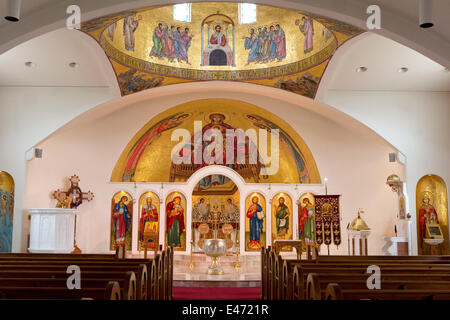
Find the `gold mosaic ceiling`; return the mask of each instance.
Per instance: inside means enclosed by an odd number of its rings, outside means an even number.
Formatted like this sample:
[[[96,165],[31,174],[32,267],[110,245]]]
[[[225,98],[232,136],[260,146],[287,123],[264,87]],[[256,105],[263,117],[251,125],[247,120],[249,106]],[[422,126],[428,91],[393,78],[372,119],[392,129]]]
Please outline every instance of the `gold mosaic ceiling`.
[[[316,92],[322,75],[334,52],[347,40],[363,32],[363,30],[338,21],[303,12],[260,5],[256,5],[256,22],[243,24],[239,20],[239,4],[230,2],[204,2],[191,4],[190,22],[174,20],[172,5],[146,8],[126,11],[85,22],[82,26],[82,31],[87,33],[97,40],[110,60],[117,76],[122,96],[153,87],[192,81],[227,80],[254,83],[284,89],[313,98]]]

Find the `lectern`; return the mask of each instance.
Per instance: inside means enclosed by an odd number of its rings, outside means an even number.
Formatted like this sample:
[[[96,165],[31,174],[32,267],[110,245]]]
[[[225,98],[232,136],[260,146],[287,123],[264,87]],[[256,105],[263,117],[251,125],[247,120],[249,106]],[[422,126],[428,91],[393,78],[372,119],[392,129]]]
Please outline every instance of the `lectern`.
[[[32,253],[71,253],[74,249],[74,238],[75,218],[78,213],[75,209],[55,208],[50,208],[46,209],[28,209],[31,217],[30,228],[30,244],[28,251]]]

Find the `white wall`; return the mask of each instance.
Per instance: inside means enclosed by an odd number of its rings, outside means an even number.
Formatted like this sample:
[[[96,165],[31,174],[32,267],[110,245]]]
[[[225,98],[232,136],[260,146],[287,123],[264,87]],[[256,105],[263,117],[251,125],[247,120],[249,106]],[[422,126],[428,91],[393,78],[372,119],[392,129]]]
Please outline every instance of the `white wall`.
[[[322,178],[328,177],[328,194],[341,194],[343,243],[338,249],[332,244],[331,253],[347,254],[346,225],[355,218],[358,208],[364,208],[367,213],[364,218],[373,229],[369,244],[369,254],[380,254],[384,242],[382,238],[391,234],[397,211],[397,197],[385,183],[385,178],[395,170],[404,179],[402,165],[388,163],[388,152],[397,152],[392,146],[369,129],[341,113],[320,103],[285,91],[248,84],[223,82],[201,82],[176,85],[152,89],[106,104],[86,113],[38,145],[44,150],[44,158],[30,161],[28,165],[26,197],[26,207],[52,207],[56,204],[49,195],[55,189],[64,187],[63,180],[75,173],[81,177],[80,188],[95,192],[95,200],[80,206],[81,216],[78,242],[83,252],[107,252],[109,247],[110,209],[111,197],[115,192],[123,189],[130,192],[137,200],[142,192],[149,190],[156,191],[163,199],[175,186],[156,184],[109,183],[109,179],[116,162],[127,143],[141,127],[153,117],[166,109],[188,101],[209,98],[226,98],[244,101],[269,110],[290,124],[306,142],[314,156]],[[259,188],[271,198],[278,189],[292,192],[294,203],[303,192],[323,190],[323,187],[302,185],[280,186],[272,185],[271,190],[265,185],[251,185],[244,187],[249,193]],[[137,213],[137,204],[135,204],[134,232],[133,245],[136,249]],[[188,194],[191,190],[187,183],[176,188]],[[191,209],[188,205],[187,214],[189,218]],[[191,181],[192,186],[197,181]]]
[[[24,198],[26,169],[25,152],[43,139],[75,117],[94,106],[111,99],[110,88],[103,87],[0,87],[0,170],[9,172],[15,180],[15,207],[13,237],[13,251],[16,252],[25,250],[27,232],[22,232],[22,227],[27,215],[23,213],[23,204]]]
[[[351,91],[329,90],[324,97],[323,102],[335,107],[364,123],[392,144],[407,157],[406,176],[414,233],[416,229],[416,213],[415,198],[416,184],[421,177],[427,174],[435,174],[444,179],[448,188],[450,180],[450,92],[425,92],[373,91]],[[417,253],[417,238],[413,242],[413,251]]]

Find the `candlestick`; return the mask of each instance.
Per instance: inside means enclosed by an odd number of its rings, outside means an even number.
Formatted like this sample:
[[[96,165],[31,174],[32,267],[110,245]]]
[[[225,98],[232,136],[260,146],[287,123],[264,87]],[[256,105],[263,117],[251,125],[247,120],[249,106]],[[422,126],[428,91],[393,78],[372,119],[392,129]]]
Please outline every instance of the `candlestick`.
[[[240,253],[239,241],[240,240],[236,239],[236,261],[235,266],[234,264],[235,269],[239,269],[240,267],[239,255]]]
[[[77,221],[77,217],[75,214],[74,227],[74,250],[70,253],[75,254],[80,254],[82,253],[81,249],[77,246],[76,239],[76,229]]]
[[[193,256],[193,250],[194,242],[195,241],[191,240],[190,258],[190,260],[189,269],[192,270],[194,269]]]

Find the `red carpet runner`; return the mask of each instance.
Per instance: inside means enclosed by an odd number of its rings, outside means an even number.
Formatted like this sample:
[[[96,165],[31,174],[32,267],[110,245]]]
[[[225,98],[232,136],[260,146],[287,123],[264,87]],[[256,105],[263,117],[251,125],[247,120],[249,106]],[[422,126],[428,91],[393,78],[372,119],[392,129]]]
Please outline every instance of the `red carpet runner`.
[[[261,293],[261,287],[173,287],[173,299],[176,300],[259,300]]]

